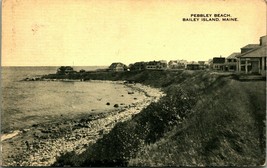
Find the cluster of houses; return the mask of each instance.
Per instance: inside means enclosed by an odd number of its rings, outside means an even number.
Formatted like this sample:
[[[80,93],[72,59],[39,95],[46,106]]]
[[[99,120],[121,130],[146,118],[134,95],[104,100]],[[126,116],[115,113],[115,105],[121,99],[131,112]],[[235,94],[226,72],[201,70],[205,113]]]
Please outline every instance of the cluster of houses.
[[[119,62],[111,64],[108,69],[110,71],[132,71],[151,70],[173,70],[180,69],[197,70],[201,70],[208,69],[209,67],[208,61],[188,62],[185,60],[172,60],[167,63],[167,61],[165,60],[156,61],[154,60],[155,61],[143,62],[137,62],[128,66],[127,66],[124,64]]]
[[[211,69],[223,71],[234,71],[247,74],[261,74],[262,76],[266,76],[266,68],[267,62],[266,64],[267,50],[267,36],[262,36],[261,38],[260,36],[259,44],[249,44],[243,47],[242,47],[240,52],[235,52],[225,58],[226,57],[215,57],[211,60],[209,61]]]
[[[128,66],[124,65],[124,64],[119,62],[117,63],[112,63],[109,68],[109,71],[139,71],[148,69],[149,70],[166,70],[168,68],[167,61],[163,60],[159,60],[161,61],[157,61],[141,62],[137,62]]]
[[[235,52],[227,57],[221,57],[223,56],[213,58],[208,61],[199,61],[197,62],[193,61],[189,62],[185,60],[172,60],[168,62],[164,60],[156,61],[142,62],[138,62],[131,64],[128,67],[124,64],[119,62],[111,64],[108,70],[111,71],[130,71],[153,70],[175,70],[179,69],[198,70],[202,70],[209,69],[219,71],[223,71],[238,72],[248,74],[260,74],[266,77],[266,67],[267,45],[266,47],[267,40],[267,36],[261,36],[258,44],[249,44],[241,48],[241,52]]]

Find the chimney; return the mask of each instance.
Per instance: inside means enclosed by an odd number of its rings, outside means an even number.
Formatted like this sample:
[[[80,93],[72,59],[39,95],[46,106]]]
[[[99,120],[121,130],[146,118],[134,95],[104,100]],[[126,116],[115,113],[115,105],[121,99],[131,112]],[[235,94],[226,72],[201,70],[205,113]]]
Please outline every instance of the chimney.
[[[265,46],[267,42],[266,38],[267,36],[262,36],[264,37],[260,37],[260,46]]]

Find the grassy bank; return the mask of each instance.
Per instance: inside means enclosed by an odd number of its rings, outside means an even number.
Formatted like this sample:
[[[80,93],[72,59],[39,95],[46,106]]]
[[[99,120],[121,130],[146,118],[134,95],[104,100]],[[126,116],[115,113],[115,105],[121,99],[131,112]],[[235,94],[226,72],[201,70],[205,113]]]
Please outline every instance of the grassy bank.
[[[219,166],[226,165],[260,165],[264,163],[265,155],[265,135],[266,89],[265,81],[250,81],[242,82],[235,80],[233,75],[225,75],[204,71],[145,71],[141,72],[132,72],[110,73],[103,72],[87,74],[83,79],[126,80],[131,80],[156,87],[163,88],[167,95],[158,102],[150,105],[132,118],[132,120],[117,124],[110,133],[106,135],[96,143],[88,148],[85,152],[78,156],[73,152],[68,153],[58,158],[55,166],[69,165],[74,166],[186,166],[215,165]]]
[[[218,77],[216,81],[200,92],[201,94],[197,96],[198,101],[194,107],[192,115],[185,120],[181,126],[177,126],[165,134],[164,138],[159,139],[156,143],[146,145],[140,150],[135,158],[131,159],[129,165],[140,165],[159,166],[168,165],[172,166],[176,165],[189,166],[187,165],[196,166],[205,165],[216,166],[226,166],[236,165],[240,166],[249,165],[263,165],[265,158],[265,113],[266,111],[265,82],[241,82],[231,79],[231,77]]]

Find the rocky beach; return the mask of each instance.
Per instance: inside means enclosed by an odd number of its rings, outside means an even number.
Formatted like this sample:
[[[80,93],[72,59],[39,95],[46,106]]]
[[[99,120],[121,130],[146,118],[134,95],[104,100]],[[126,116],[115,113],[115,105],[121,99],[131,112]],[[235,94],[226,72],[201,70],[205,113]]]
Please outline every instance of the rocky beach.
[[[70,75],[51,74],[43,76],[39,81],[24,81],[18,84],[23,87],[27,85],[28,91],[35,87],[34,94],[21,94],[25,96],[33,96],[36,92],[43,98],[31,97],[29,100],[50,100],[45,94],[48,88],[50,93],[56,95],[59,100],[52,100],[54,105],[53,110],[39,112],[38,107],[34,114],[40,115],[38,119],[28,115],[25,119],[18,119],[16,125],[22,127],[16,131],[6,131],[2,137],[2,166],[71,166],[75,167],[134,166],[226,166],[245,166],[256,166],[265,164],[266,134],[266,83],[265,79],[250,79],[244,80],[244,75],[227,73],[215,73],[211,71],[186,71],[100,72],[77,73]],[[11,110],[9,116],[14,118],[14,114],[20,117],[20,112]],[[93,91],[102,84],[108,84],[100,87],[101,93],[96,95]],[[56,109],[64,105],[64,110],[57,109],[59,114],[54,115]],[[87,112],[76,110],[86,108]],[[65,95],[67,99],[61,97],[57,95]],[[23,102],[30,105],[28,100]]]
[[[123,84],[123,82],[112,82],[117,84],[126,86],[129,90],[128,94],[142,93],[146,96],[143,98],[135,98],[132,104],[128,105],[120,104],[114,105],[114,109],[107,112],[99,112],[84,114],[82,114],[74,118],[69,119],[65,118],[58,118],[57,121],[45,123],[35,124],[30,128],[15,131],[9,134],[1,135],[2,147],[2,166],[49,166],[55,162],[56,158],[67,152],[74,151],[78,154],[82,153],[87,147],[93,144],[105,134],[107,134],[118,122],[122,122],[130,119],[134,115],[138,113],[152,102],[158,101],[165,94],[158,89],[153,88],[140,84]],[[102,82],[100,81],[92,81],[95,82]]]

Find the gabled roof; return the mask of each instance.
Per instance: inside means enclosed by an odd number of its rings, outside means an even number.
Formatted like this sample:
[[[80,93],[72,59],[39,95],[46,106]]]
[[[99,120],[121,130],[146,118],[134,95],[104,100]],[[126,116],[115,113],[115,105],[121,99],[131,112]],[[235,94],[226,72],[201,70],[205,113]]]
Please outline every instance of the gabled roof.
[[[109,69],[113,69],[117,67],[118,66],[122,67],[125,66],[123,63],[119,62],[114,62],[116,63],[112,63],[109,67]]]
[[[240,52],[235,52],[233,53],[226,58],[229,59],[236,58],[239,54],[240,56]]]
[[[147,63],[143,61],[141,62],[135,62],[134,65],[143,65]]]
[[[260,46],[259,44],[249,44],[245,46],[240,49],[249,48],[256,48]]]
[[[147,62],[147,65],[151,65],[162,64],[167,64],[167,61],[163,60],[157,61],[153,60],[155,61],[151,61]]]
[[[159,60],[160,63],[167,63],[167,61],[165,60]]]
[[[186,60],[176,60],[172,62],[171,63],[173,65],[184,65],[188,63]],[[169,63],[169,64],[170,64],[170,63]]]
[[[266,57],[267,55],[267,46],[260,46],[262,47],[258,47],[254,49],[248,51],[237,56],[240,57],[251,57],[249,58],[254,57]]]

